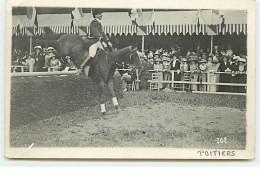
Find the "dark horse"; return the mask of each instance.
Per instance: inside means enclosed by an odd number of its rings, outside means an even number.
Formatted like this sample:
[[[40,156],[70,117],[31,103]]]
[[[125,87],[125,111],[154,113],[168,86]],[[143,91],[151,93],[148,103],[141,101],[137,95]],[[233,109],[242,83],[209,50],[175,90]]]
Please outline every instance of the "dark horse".
[[[132,47],[130,46],[119,50],[109,53],[103,50],[98,51],[94,59],[90,60],[90,68],[88,76],[94,80],[97,85],[99,92],[100,101],[101,107],[101,112],[104,114],[106,111],[105,106],[105,102],[103,97],[103,93],[104,85],[108,85],[109,90],[112,95],[112,99],[114,107],[118,109],[118,103],[115,94],[113,86],[113,79],[115,70],[117,67],[117,65],[123,61],[140,67],[140,62],[138,53],[137,48],[132,49]],[[65,56],[69,56],[77,68],[78,68],[88,54],[88,49],[85,45],[84,41],[79,35],[73,34],[63,34],[57,41],[57,49],[59,53],[60,57],[64,58]]]

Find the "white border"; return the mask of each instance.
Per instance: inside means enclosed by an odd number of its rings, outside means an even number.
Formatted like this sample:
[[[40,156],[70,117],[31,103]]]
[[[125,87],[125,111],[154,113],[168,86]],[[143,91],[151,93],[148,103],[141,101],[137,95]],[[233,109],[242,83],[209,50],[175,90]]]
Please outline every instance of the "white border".
[[[29,0],[26,1],[20,0],[13,1],[7,0],[6,27],[6,63],[5,96],[5,156],[12,158],[96,158],[119,159],[199,159],[253,159],[255,154],[255,71],[255,0],[192,0],[194,1],[186,0],[179,1],[177,0],[168,0],[152,1],[144,0],[140,1],[136,0],[129,1],[109,0],[111,1],[99,0],[87,0],[81,1],[59,0],[53,1],[47,0],[43,1]],[[248,33],[247,37],[248,55],[248,80],[247,111],[246,115],[247,119],[247,141],[246,150],[236,150],[236,156],[232,157],[200,157],[197,152],[200,149],[160,148],[33,148],[29,149],[23,148],[9,148],[9,141],[10,95],[10,68],[11,63],[9,58],[11,57],[11,36],[12,20],[11,7],[13,6],[44,6],[49,7],[53,6],[66,7],[74,7],[72,6],[82,7],[127,8],[139,7],[140,8],[166,8],[183,9],[187,8],[192,9],[232,9],[236,10],[241,9],[248,11]],[[211,151],[215,149],[208,149]]]

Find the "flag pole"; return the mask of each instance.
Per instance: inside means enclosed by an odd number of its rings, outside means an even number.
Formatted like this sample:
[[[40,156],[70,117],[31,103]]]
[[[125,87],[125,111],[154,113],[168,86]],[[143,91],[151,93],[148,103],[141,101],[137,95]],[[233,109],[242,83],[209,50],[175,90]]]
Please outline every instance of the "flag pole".
[[[213,35],[211,35],[211,53],[213,53]],[[213,24],[213,9],[212,12],[212,19],[211,24]]]
[[[211,53],[213,53],[213,35],[211,35]]]
[[[144,53],[144,35],[142,35],[142,53]]]

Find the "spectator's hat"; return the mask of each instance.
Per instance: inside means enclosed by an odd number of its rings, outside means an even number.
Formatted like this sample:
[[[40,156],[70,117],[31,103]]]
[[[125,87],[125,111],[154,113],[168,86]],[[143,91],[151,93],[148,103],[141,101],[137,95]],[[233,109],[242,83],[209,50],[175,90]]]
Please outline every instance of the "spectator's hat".
[[[198,62],[201,63],[207,63],[206,59],[202,59]]]
[[[42,47],[38,45],[39,46],[35,46],[34,49],[42,49]]]
[[[65,59],[70,59],[70,56],[66,56]]]
[[[164,57],[163,60],[164,61],[170,62],[170,58],[168,57]]]
[[[53,47],[49,47],[48,46],[47,51],[51,50],[55,50],[54,49]]]
[[[96,16],[94,15],[101,14],[103,13],[102,9],[96,8],[98,9],[92,9],[92,14],[94,18]]]
[[[153,58],[153,53],[150,51],[148,54],[148,58],[151,59],[149,58]]]
[[[238,61],[240,58],[240,56],[238,56],[234,55],[233,58],[234,61]]]
[[[189,61],[198,61],[198,57],[195,53],[191,53],[191,55],[189,57]]]
[[[157,50],[156,49],[155,55],[160,55],[160,52]]]
[[[160,56],[169,58],[169,54],[165,52]]]
[[[187,59],[183,57],[182,59],[181,57],[181,62],[187,62]]]
[[[246,59],[242,58],[240,58],[239,57],[238,62],[241,62],[246,63]]]

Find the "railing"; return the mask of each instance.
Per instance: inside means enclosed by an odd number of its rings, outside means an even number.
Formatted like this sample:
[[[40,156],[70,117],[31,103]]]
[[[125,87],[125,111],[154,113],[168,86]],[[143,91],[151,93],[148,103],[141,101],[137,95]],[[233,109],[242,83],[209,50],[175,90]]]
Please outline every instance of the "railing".
[[[15,66],[16,65],[10,67],[13,68],[14,68],[14,73],[15,71],[15,69],[20,68],[21,68],[21,72],[25,72],[24,71],[25,68],[26,70],[27,66],[23,66],[19,65]]]
[[[49,76],[60,75],[58,76],[65,75],[74,75],[78,73],[78,71],[54,71],[52,72],[19,72],[11,73],[11,77],[30,77],[45,76]]]
[[[207,82],[201,82],[183,81],[176,81],[174,80],[174,76],[177,71],[175,70],[171,70],[171,80],[158,80],[152,81],[154,80],[149,80],[150,84],[153,83],[159,83],[164,84],[162,83],[171,84],[171,88],[174,88],[174,84],[193,85],[207,85],[207,91],[191,91],[194,93],[203,93],[222,94],[233,94],[246,95],[246,93],[227,92],[211,92],[209,91],[209,87],[210,85],[221,86],[226,86],[243,87],[247,87],[247,84],[239,83],[231,83],[213,82],[209,82],[210,78],[210,75],[221,74],[226,74],[235,76],[236,75],[242,75],[242,74],[246,75],[248,73],[243,72],[239,73],[225,72],[213,72],[215,71],[209,72],[194,72],[188,71],[180,72],[180,74],[186,73],[205,74],[207,75]],[[149,70],[149,72],[157,72],[154,70]],[[164,72],[162,71],[156,71],[159,72]]]

